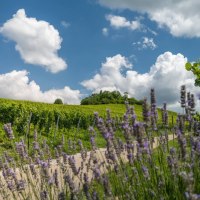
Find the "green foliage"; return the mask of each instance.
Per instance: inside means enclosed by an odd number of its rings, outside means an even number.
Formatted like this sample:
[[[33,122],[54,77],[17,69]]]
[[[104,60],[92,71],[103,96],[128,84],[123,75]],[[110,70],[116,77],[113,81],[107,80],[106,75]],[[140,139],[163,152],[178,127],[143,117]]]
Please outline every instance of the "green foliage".
[[[196,80],[195,78],[195,86],[200,86],[200,62],[197,62],[193,63],[187,62],[185,65],[185,69],[188,71],[192,71],[195,76]]]
[[[121,116],[125,113],[125,106],[122,104],[112,104],[90,105],[62,105],[42,103],[26,101],[11,100],[5,99],[0,99],[0,124],[11,123],[15,130],[19,136],[23,136],[26,132],[29,118],[30,118],[30,113],[32,113],[31,122],[30,122],[32,129],[36,128],[40,133],[48,134],[54,131],[59,116],[58,129],[70,129],[79,126],[80,129],[86,130],[90,126],[94,124],[94,112],[98,112],[100,116],[105,119],[106,115],[105,113],[106,109],[110,109],[112,111],[110,115],[118,121],[122,118],[118,117]],[[142,108],[140,105],[134,105],[134,109],[137,116],[137,120],[142,121],[142,116],[141,112]],[[176,114],[169,111],[169,119],[171,119],[171,116]],[[161,119],[161,113],[158,109],[159,118]]]
[[[55,104],[63,104],[63,103],[62,99],[58,98],[57,98],[54,103]]]
[[[81,105],[91,105],[108,104],[124,104],[124,101],[127,100],[130,102],[128,103],[134,105],[132,104],[142,105],[142,101],[140,100],[138,100],[132,97],[133,98],[128,98],[128,94],[129,93],[125,92],[123,97],[119,91],[111,91],[113,92],[105,91],[100,91],[100,93],[95,93],[83,99],[82,98]]]

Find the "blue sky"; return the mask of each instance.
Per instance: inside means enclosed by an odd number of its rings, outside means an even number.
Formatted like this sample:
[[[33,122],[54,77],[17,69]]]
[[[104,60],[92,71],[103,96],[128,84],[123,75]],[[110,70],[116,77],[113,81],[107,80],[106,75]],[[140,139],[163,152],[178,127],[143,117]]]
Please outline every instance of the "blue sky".
[[[199,58],[200,28],[198,24],[200,17],[198,9],[200,4],[197,0],[167,1],[157,3],[152,0],[92,0],[45,0],[41,1],[35,0],[20,0],[16,2],[9,0],[1,0],[0,6],[0,97],[19,99],[26,99],[35,101],[54,102],[55,98],[62,98],[65,103],[72,104],[78,104],[83,97],[99,90],[118,90],[122,93],[126,91],[132,96],[141,99],[148,95],[150,87],[154,87],[156,91],[159,105],[166,100],[173,109],[177,109],[180,85],[186,84],[188,89],[197,94],[199,89],[193,86],[194,78],[192,74],[185,71],[184,64],[187,60],[194,61]]]

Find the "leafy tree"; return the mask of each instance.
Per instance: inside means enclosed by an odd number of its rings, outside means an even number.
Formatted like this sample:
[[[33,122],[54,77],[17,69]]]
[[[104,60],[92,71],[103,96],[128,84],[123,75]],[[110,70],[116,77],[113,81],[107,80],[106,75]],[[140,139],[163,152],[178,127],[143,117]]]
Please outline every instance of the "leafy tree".
[[[62,99],[58,98],[57,98],[54,103],[55,104],[63,104],[63,103]]]
[[[195,78],[195,86],[200,86],[200,61],[196,62],[193,63],[187,62],[185,65],[186,70],[188,71],[192,71],[195,76],[196,80]]]
[[[95,93],[83,99],[82,98],[81,105],[90,105],[107,104],[123,104],[125,100],[128,100],[130,104],[137,104],[141,105],[142,103],[142,102],[137,100],[134,98],[128,98],[128,94],[129,93],[125,92],[123,97],[119,91],[111,91],[113,92],[107,91],[100,91],[100,93]]]

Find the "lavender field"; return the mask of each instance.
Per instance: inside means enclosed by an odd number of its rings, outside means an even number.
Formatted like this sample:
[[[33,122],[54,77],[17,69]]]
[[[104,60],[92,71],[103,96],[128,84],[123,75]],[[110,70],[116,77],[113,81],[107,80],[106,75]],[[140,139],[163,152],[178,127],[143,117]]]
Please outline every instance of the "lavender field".
[[[167,107],[166,103],[163,104],[161,123],[157,123],[158,119],[155,93],[154,89],[151,90],[150,97],[150,104],[145,100],[142,106],[143,110],[142,113],[143,121],[137,121],[137,117],[134,110],[134,106],[130,106],[126,101],[126,111],[122,117],[121,121],[117,123],[111,117],[110,110],[107,110],[107,115],[105,119],[100,117],[96,111],[94,114],[94,125],[88,128],[90,147],[90,151],[85,147],[80,139],[67,140],[63,137],[58,145],[53,149],[48,145],[46,140],[39,140],[37,130],[35,130],[33,139],[28,149],[26,138],[16,139],[10,123],[4,125],[5,134],[9,141],[11,147],[11,151],[2,153],[0,161],[1,175],[0,195],[2,199],[57,199],[61,200],[70,199],[89,199],[93,200],[100,199],[189,199],[200,199],[200,184],[199,180],[200,176],[200,152],[199,123],[198,118],[195,114],[195,109],[194,96],[186,92],[185,86],[181,86],[180,103],[184,111],[182,114],[178,114],[175,122],[173,126],[169,126],[169,121]],[[98,148],[96,144],[98,139],[96,137],[97,133],[102,135],[105,142],[105,148]],[[115,135],[117,130],[121,132],[122,136]],[[78,151],[81,153],[75,154],[71,153]],[[68,149],[64,148],[67,143]]]

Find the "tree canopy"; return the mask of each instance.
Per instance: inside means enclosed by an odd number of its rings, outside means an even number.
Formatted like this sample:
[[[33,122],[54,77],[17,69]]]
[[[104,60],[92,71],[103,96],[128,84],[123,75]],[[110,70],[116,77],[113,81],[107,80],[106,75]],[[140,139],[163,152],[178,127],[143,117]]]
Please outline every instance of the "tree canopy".
[[[140,100],[138,100],[132,97],[133,98],[128,98],[128,94],[126,91],[122,97],[121,93],[118,91],[111,91],[113,92],[107,91],[100,91],[100,93],[94,93],[90,95],[90,96],[83,99],[82,98],[81,105],[90,105],[107,104],[124,104],[125,100],[127,99],[130,105],[131,104],[137,104],[141,105],[142,103],[142,101]]]
[[[58,98],[57,98],[54,103],[55,104],[63,104],[63,103],[62,99]]]

